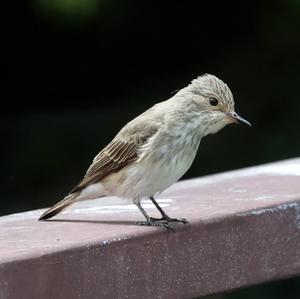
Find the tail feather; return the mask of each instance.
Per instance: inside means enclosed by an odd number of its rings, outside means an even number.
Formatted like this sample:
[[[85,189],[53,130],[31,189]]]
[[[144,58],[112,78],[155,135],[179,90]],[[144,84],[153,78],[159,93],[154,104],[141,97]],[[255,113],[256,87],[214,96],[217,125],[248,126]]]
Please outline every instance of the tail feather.
[[[54,216],[70,205],[75,202],[77,197],[78,197],[78,193],[72,193],[67,196],[62,200],[53,206],[45,212],[39,217],[39,220],[45,220],[50,218]]]

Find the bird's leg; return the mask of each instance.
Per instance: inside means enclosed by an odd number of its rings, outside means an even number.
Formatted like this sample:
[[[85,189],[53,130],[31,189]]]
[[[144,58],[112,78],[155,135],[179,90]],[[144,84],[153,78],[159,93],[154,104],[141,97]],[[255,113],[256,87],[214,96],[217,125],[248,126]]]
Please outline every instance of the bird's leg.
[[[184,218],[180,219],[172,218],[167,215],[163,209],[162,209],[152,195],[151,197],[150,195],[150,199],[159,211],[161,213],[162,217],[160,218],[154,218],[150,217],[150,220],[157,222],[180,222],[185,224],[189,222],[185,219]]]
[[[139,209],[146,219],[146,221],[140,221],[136,223],[140,225],[153,226],[161,226],[166,228],[170,230],[174,230],[168,225],[168,222],[159,222],[155,221],[150,217],[149,217],[147,213],[144,209],[139,201],[136,204]]]

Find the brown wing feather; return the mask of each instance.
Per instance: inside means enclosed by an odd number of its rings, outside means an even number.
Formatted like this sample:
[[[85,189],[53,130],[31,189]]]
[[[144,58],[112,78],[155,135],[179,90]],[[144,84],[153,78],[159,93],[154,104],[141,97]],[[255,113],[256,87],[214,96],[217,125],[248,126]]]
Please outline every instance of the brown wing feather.
[[[94,159],[92,164],[86,173],[84,177],[77,187],[76,187],[70,192],[72,193],[80,191],[90,184],[94,183],[102,179],[109,174],[117,171],[136,160],[138,157],[137,149],[137,145],[132,142],[128,142],[118,139],[114,140],[103,149]]]
[[[159,130],[160,126],[160,122],[148,116],[147,111],[146,112],[127,124],[111,142],[95,157],[91,166],[90,166],[81,182],[69,193],[79,192],[86,187],[91,184],[98,182],[105,177],[110,174],[117,171],[130,164],[138,159],[140,147],[148,142],[149,138],[153,137]],[[148,111],[150,112],[151,108]]]

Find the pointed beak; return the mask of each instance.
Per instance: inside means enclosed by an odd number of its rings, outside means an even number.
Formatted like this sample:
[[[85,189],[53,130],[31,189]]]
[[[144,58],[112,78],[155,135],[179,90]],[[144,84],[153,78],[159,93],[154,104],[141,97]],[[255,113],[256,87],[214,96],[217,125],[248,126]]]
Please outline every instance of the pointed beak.
[[[245,119],[239,116],[237,113],[233,112],[229,112],[225,114],[234,122],[240,124],[245,124],[251,127],[252,127],[251,123]]]

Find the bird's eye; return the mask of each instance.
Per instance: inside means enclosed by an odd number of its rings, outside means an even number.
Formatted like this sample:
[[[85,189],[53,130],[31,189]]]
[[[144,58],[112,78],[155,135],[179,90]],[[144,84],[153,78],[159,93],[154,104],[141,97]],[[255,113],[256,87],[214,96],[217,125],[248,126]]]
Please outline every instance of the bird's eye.
[[[212,106],[214,106],[218,105],[218,100],[215,98],[210,98],[209,101]]]

